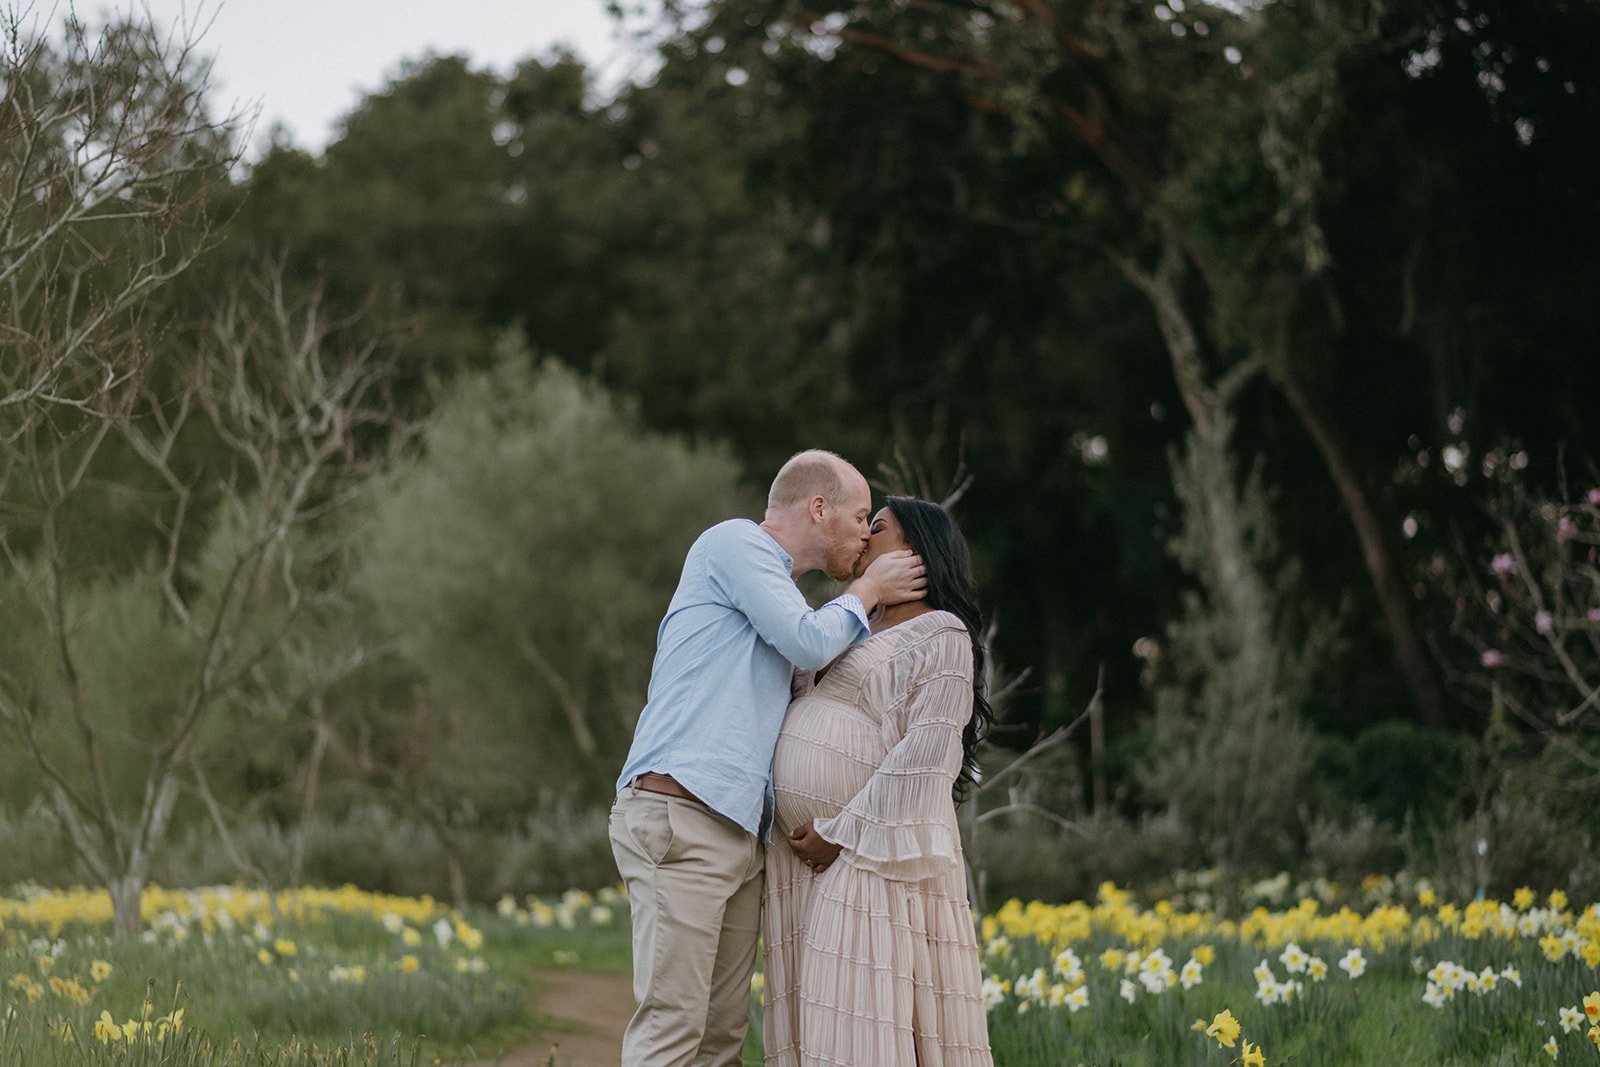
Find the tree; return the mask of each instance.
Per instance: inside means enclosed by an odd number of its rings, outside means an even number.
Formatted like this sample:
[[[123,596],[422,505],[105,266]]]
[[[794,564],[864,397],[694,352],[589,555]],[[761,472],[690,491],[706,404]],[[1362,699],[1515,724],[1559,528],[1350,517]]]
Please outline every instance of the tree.
[[[736,467],[725,451],[643,431],[630,407],[558,363],[535,364],[525,349],[508,337],[492,370],[464,376],[451,387],[425,437],[422,454],[369,511],[362,524],[359,587],[372,615],[376,646],[390,651],[334,711],[339,755],[370,791],[431,825],[449,851],[452,823],[470,813],[491,820],[517,819],[545,795],[593,801],[607,795],[644,701],[655,633],[690,542],[707,525],[747,510]]]
[[[0,319],[0,438],[13,442],[41,419],[59,419],[66,432],[105,424],[94,417],[128,390],[152,352],[142,320],[152,294],[186,270],[207,243],[207,191],[236,159],[237,115],[213,120],[204,105],[205,81],[193,57],[193,42],[169,39],[148,17],[114,21],[96,32],[74,16],[66,19],[58,42],[28,23],[29,12],[8,7],[0,16],[5,88],[0,113]],[[0,488],[17,471],[0,465]]]
[[[1389,519],[1371,471],[1317,383],[1327,372],[1328,349],[1344,352],[1330,286],[1328,242],[1320,221],[1331,187],[1326,178],[1324,134],[1345,105],[1345,69],[1367,56],[1393,63],[1395,71],[1421,29],[1450,38],[1453,15],[1421,4],[1386,19],[1369,3],[1158,5],[1147,11],[1089,0],[930,4],[809,4],[729,1],[712,5],[685,40],[718,44],[727,65],[784,71],[805,63],[867,73],[887,61],[943,84],[976,114],[1003,117],[1032,165],[1051,159],[1060,178],[1008,222],[1019,229],[1053,228],[1067,240],[1104,250],[1146,300],[1164,340],[1179,394],[1196,424],[1213,419],[1231,371],[1265,370],[1303,426],[1347,515],[1399,668],[1421,719],[1439,725],[1445,717],[1440,687],[1423,643]],[[1335,338],[1333,346],[1304,345],[1306,323]],[[1220,540],[1213,548],[1242,566],[1244,546]],[[1576,30],[1593,24],[1576,11],[1567,19]],[[896,80],[876,71],[876,84],[893,89]],[[1498,9],[1493,21],[1518,19]]]
[[[88,868],[111,892],[116,932],[125,936],[140,929],[140,899],[185,783],[198,768],[220,711],[278,699],[264,667],[282,647],[302,638],[309,607],[339,575],[311,534],[350,499],[371,465],[358,446],[388,422],[376,390],[384,369],[373,346],[342,351],[338,332],[314,303],[286,303],[281,278],[271,273],[235,290],[196,339],[194,355],[173,354],[175,389],[123,378],[95,406],[73,406],[73,432],[62,433],[59,413],[35,418],[0,445],[0,458],[27,481],[2,498],[10,520],[0,539],[14,609],[0,684],[0,718],[12,729],[54,812]],[[162,491],[137,511],[161,547],[141,565],[121,572],[108,569],[88,550],[82,516],[102,494],[118,495],[113,438],[154,475]],[[207,461],[195,469],[179,464],[180,444],[198,433],[211,443]]]
[[[1153,806],[1172,812],[1202,851],[1206,863],[1231,867],[1295,856],[1294,824],[1315,755],[1315,737],[1304,712],[1338,645],[1338,622],[1307,608],[1299,591],[1299,564],[1284,558],[1259,462],[1241,488],[1225,448],[1190,447],[1174,460],[1174,481],[1182,504],[1183,524],[1170,549],[1199,586],[1184,597],[1183,616],[1169,625],[1166,647],[1160,649],[1155,715],[1147,724],[1134,775]],[[1218,535],[1206,527],[1218,514],[1241,523],[1237,536],[1249,551],[1246,570],[1229,572],[1211,549]],[[1207,505],[1212,496],[1233,497],[1224,508]],[[1225,419],[1209,431],[1227,435],[1231,430]]]

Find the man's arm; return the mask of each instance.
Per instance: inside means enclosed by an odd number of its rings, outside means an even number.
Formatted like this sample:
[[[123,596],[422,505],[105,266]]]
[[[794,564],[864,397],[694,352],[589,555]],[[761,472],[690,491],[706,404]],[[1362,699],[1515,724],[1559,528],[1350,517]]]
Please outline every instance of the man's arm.
[[[707,545],[707,573],[733,607],[747,617],[759,635],[799,669],[814,669],[824,666],[855,642],[869,635],[866,612],[889,596],[903,594],[908,586],[925,579],[908,577],[904,572],[915,569],[904,560],[856,583],[868,583],[858,592],[854,588],[820,608],[812,609],[794,582],[781,556],[756,539],[767,537],[761,532],[748,535],[735,527]],[[863,592],[872,598],[870,605],[862,597]]]

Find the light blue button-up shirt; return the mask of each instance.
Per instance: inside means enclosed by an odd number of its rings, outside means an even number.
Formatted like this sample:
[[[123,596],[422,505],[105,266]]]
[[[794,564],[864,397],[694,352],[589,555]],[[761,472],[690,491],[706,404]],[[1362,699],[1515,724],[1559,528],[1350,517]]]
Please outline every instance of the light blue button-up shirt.
[[[813,610],[792,580],[793,559],[770,534],[749,519],[723,521],[700,535],[688,552],[680,581],[661,625],[648,694],[617,789],[622,790],[635,776],[649,772],[670,775],[714,810],[756,835],[768,836],[772,809],[770,771],[774,748],[789,699],[792,668],[819,669],[870,632],[863,601],[849,593]]]

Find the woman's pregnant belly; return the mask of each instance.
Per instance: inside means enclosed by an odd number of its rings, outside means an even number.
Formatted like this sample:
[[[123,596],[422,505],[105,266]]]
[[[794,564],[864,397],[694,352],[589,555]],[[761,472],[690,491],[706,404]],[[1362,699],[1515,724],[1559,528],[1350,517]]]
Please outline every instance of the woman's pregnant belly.
[[[783,835],[807,821],[834,816],[860,791],[883,761],[884,749],[877,724],[851,705],[814,693],[796,700],[788,709],[774,753],[773,773],[776,798],[775,829]]]

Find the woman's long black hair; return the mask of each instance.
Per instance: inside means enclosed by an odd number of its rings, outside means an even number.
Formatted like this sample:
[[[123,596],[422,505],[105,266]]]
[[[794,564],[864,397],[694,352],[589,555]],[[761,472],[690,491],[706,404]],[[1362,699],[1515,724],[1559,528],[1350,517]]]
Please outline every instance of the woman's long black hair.
[[[986,653],[981,639],[983,631],[967,542],[947,512],[939,505],[913,497],[888,496],[885,503],[902,528],[908,545],[920,556],[926,568],[928,606],[955,614],[965,625],[971,641],[973,660],[973,707],[971,717],[964,730],[962,767],[954,783],[953,795],[958,802],[966,798],[976,780],[976,749],[993,724],[993,712],[984,694]]]

